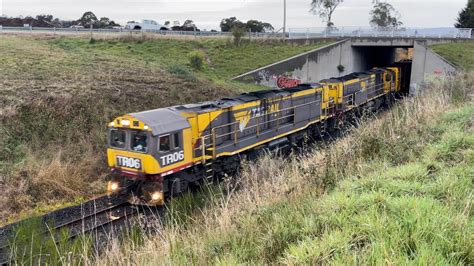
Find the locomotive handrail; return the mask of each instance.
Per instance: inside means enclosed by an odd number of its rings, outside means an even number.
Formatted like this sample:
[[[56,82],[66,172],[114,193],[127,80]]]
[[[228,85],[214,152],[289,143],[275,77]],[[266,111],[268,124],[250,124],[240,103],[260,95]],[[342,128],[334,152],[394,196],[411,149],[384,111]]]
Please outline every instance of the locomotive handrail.
[[[299,105],[272,112],[264,115],[260,115],[250,119],[249,122],[253,119],[257,120],[256,124],[248,127],[245,129],[251,129],[257,127],[257,137],[260,133],[260,125],[275,122],[275,121],[279,123],[282,119],[290,118],[295,116],[295,111],[291,114],[283,116],[280,116],[281,112],[282,112],[298,108],[304,106],[316,103],[321,102],[321,100],[316,100],[318,101],[314,101]],[[233,143],[222,147],[225,147],[238,144],[238,134],[240,130],[238,128],[239,122],[237,121],[222,126],[216,127],[211,130],[211,134],[205,136],[212,136],[214,142],[209,146],[213,146],[213,158],[217,157],[216,156],[216,142],[217,138],[226,137],[224,136],[234,135]],[[217,134],[217,129],[229,126],[231,126],[234,125],[234,130],[230,132],[223,134]],[[266,115],[270,115],[272,114],[277,114],[278,116],[277,118],[265,121],[262,123],[259,122],[260,118]]]
[[[233,145],[237,145],[239,141],[240,121],[236,121],[227,124],[212,128],[211,133],[200,138],[201,140],[201,145],[193,151],[201,150],[203,163],[205,163],[208,156],[205,152],[210,148],[212,148],[212,158],[215,159],[217,155],[217,139],[222,137],[233,136],[230,140],[233,140],[233,143],[221,147],[227,147]],[[299,108],[317,103],[323,103],[322,99],[314,101],[290,107],[275,111],[270,112],[253,117],[251,117],[247,123],[256,120],[256,124],[245,128],[246,130],[256,128],[256,137],[260,136],[262,126],[275,122],[277,123],[276,128],[278,130],[281,120],[293,117],[293,122],[295,122],[296,108]],[[364,103],[381,96],[384,95],[385,87],[382,83],[365,88],[364,92],[367,91],[367,99]],[[359,91],[349,95],[343,96],[343,104],[347,104],[351,101],[354,106],[356,96],[364,91]],[[333,116],[336,105],[325,107],[324,112],[325,117]],[[217,130],[226,127],[231,127],[231,131],[220,135]],[[276,118],[264,121],[260,119],[270,115],[277,114]],[[282,113],[287,111],[294,111],[286,116],[281,116]],[[206,145],[206,140],[210,140],[212,142]],[[394,84],[392,83],[391,89],[394,90]]]
[[[343,96],[343,104],[353,103],[354,105],[356,95],[360,95],[359,94],[364,92],[367,91],[368,93],[375,94],[376,96],[369,98],[364,102],[366,102],[377,97],[381,95],[382,94],[378,94],[378,92],[384,91],[384,86],[383,88],[382,84],[378,84],[380,85],[376,85],[368,87],[363,91],[359,91],[355,93],[349,95]],[[345,100],[349,98],[351,99],[349,100]],[[378,89],[376,88],[379,87]],[[377,90],[372,90],[375,89]]]
[[[277,121],[278,122],[285,118],[288,118],[294,116],[294,113],[286,116],[281,117],[279,113],[302,107],[308,105],[321,102],[321,100],[316,100],[318,101],[314,101],[299,105],[272,112],[250,118],[248,123],[253,120],[257,118],[257,122],[256,125],[250,126],[245,129],[249,129],[257,127],[258,127],[262,124],[266,124]],[[239,130],[236,129],[240,122],[236,121],[231,123],[220,126],[213,128],[213,131],[215,128],[215,130],[226,127],[234,125],[235,127],[234,131],[216,136],[216,138],[222,137],[234,134],[238,135],[237,134]],[[268,120],[261,123],[260,124],[259,118],[262,117],[269,115],[273,115],[271,114],[276,114],[279,116],[275,119]],[[238,137],[237,136],[233,138],[235,141]]]
[[[322,102],[321,100],[318,100],[314,101],[306,103],[300,105],[294,106],[276,111],[271,112],[256,116],[249,119],[249,124],[251,120],[254,119],[268,115],[276,114],[277,113],[286,111],[301,107],[312,104],[320,102]],[[223,128],[228,126],[232,126],[234,124],[239,123],[239,121],[234,121],[236,122],[229,123],[221,126],[215,127],[214,128],[214,129],[218,129]],[[266,121],[267,124],[270,121]],[[274,121],[276,120],[271,120]]]

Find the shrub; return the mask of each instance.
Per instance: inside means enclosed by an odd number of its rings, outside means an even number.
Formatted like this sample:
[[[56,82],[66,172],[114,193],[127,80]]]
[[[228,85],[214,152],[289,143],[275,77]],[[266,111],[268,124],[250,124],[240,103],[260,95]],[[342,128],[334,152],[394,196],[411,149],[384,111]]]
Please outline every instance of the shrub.
[[[246,28],[242,27],[237,27],[237,26],[232,28],[232,33],[234,40],[234,46],[238,47],[239,46],[240,46],[242,38],[246,30]]]
[[[338,65],[337,68],[339,72],[344,72],[345,68],[343,65]]]
[[[198,50],[195,50],[188,54],[189,61],[191,66],[192,67],[199,70],[203,68],[205,60],[205,56],[203,52]]]
[[[173,65],[168,68],[169,73],[190,82],[197,82],[198,80],[188,68],[188,67],[181,65]]]

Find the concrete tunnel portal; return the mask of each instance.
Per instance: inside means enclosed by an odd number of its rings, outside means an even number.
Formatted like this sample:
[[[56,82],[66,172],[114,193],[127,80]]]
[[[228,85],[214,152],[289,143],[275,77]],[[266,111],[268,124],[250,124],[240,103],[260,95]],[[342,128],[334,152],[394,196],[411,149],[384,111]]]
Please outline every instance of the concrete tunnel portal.
[[[375,67],[385,67],[391,65],[397,61],[397,52],[398,48],[390,47],[384,47],[361,46],[357,47],[353,47],[353,53],[355,58],[360,61],[359,70],[364,71],[369,70]]]
[[[427,48],[431,43],[448,42],[448,40],[428,40],[377,38],[356,39],[340,40],[332,44],[261,68],[238,76],[235,80],[263,85],[272,88],[285,88],[294,86],[301,83],[308,83],[317,82],[323,79],[343,76],[355,72],[361,72],[369,70],[375,67],[386,67],[401,62],[408,64],[406,59],[411,59],[411,65],[404,73],[406,81],[403,91],[416,94],[416,91],[430,75],[439,76],[448,75],[455,71],[455,67],[444,59]]]

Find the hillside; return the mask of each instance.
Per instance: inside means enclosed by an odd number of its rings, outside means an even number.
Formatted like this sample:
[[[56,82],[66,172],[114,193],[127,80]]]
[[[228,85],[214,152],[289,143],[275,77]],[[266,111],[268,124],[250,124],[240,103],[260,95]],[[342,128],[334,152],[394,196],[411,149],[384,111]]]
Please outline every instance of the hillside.
[[[448,44],[434,45],[429,48],[433,49],[437,53],[448,60],[453,63],[457,66],[462,68],[465,70],[470,70],[474,69],[474,41],[467,42],[452,44]]]
[[[239,47],[234,47],[230,40],[222,39],[189,40],[134,38],[94,40],[75,38],[38,36],[34,38],[2,35],[0,39],[0,136],[0,188],[3,192],[0,199],[2,223],[37,213],[43,213],[61,206],[73,204],[102,193],[105,187],[103,178],[107,172],[105,158],[105,147],[106,125],[113,117],[125,113],[225,97],[249,90],[261,89],[255,86],[230,82],[228,78],[241,73],[321,46],[325,43],[310,45],[292,45],[270,40],[246,42]],[[205,63],[202,69],[196,70],[190,66],[188,54],[194,51],[201,51],[205,56]]]

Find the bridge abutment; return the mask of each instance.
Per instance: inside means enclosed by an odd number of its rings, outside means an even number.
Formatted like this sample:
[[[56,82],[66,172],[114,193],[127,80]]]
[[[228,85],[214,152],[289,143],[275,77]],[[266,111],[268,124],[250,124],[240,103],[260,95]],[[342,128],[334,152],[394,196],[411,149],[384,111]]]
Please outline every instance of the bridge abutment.
[[[391,65],[397,61],[397,48],[407,49],[413,48],[413,63],[411,75],[410,92],[415,93],[422,86],[424,81],[433,77],[441,77],[452,74],[456,69],[454,65],[427,48],[431,44],[455,42],[460,40],[438,39],[428,39],[422,40],[407,38],[353,38],[337,41],[332,44],[246,73],[234,78],[239,81],[253,83],[273,88],[282,88],[291,87],[301,83],[314,83],[326,78],[342,76],[351,73],[365,71],[375,67],[383,67]],[[299,40],[291,40],[297,43]]]

